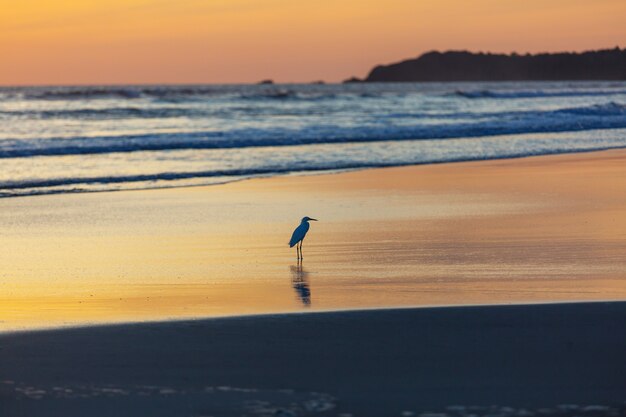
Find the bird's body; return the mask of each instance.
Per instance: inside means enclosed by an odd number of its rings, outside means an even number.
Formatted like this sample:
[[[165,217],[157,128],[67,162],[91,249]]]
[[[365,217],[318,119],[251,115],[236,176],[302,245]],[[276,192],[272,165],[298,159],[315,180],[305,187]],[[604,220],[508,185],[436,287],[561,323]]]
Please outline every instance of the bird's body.
[[[290,247],[292,247],[303,240],[307,233],[310,227],[310,224],[306,221],[303,220],[300,224],[294,231],[291,238],[289,243]]]
[[[301,221],[300,225],[295,229],[289,242],[289,246],[292,247],[297,246],[297,255],[298,259],[302,259],[302,243],[306,235],[309,230],[310,226],[308,222],[311,221],[316,221],[318,220],[308,217],[304,217]]]

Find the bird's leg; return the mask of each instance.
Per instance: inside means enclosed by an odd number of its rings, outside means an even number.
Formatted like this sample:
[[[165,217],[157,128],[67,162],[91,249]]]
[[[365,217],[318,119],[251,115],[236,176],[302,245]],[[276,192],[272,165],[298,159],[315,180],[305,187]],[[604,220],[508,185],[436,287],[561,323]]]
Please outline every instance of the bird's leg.
[[[300,243],[300,259],[303,259],[302,248],[303,243],[304,239],[305,238],[303,238]]]
[[[300,257],[300,248],[299,243],[296,244],[297,254],[297,258],[299,261]]]

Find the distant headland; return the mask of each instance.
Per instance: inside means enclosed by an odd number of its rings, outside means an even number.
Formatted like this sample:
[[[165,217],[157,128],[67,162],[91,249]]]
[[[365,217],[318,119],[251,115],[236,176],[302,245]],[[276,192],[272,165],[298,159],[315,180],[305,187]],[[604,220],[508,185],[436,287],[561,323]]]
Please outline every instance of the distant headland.
[[[520,55],[515,53],[510,54],[474,53],[466,51],[428,52],[417,58],[387,65],[381,65],[374,67],[364,81],[353,77],[344,82],[408,82],[431,81],[474,81],[571,80],[626,80],[626,49],[617,48],[574,53],[564,52]]]

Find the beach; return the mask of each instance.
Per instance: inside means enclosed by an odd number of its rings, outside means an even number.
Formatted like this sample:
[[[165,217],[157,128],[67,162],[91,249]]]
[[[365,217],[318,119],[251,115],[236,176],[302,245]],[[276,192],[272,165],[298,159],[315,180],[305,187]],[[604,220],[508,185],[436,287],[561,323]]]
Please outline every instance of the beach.
[[[617,416],[624,412],[626,333],[622,332],[626,313],[626,302],[510,306],[434,308],[253,316],[221,319],[91,327],[0,335],[1,356],[0,413],[4,416],[308,416],[408,416],[425,414],[442,416],[499,415]]]
[[[322,175],[263,178],[215,186],[0,199],[0,265],[0,330],[13,330],[104,323],[303,311],[390,307],[626,300],[626,215],[626,187],[625,150],[500,160],[376,169]],[[286,244],[303,215],[317,218],[303,246],[304,262],[297,264],[295,251]]]
[[[10,198],[0,199],[2,279],[0,283],[0,411],[6,416],[156,416],[301,415],[408,416],[428,412],[487,415],[498,410],[549,409],[554,415],[609,415],[622,412],[626,383],[623,356],[626,283],[626,150],[364,170],[317,175],[262,178],[213,186]],[[304,215],[316,217],[304,245],[304,260],[299,264],[285,242]]]

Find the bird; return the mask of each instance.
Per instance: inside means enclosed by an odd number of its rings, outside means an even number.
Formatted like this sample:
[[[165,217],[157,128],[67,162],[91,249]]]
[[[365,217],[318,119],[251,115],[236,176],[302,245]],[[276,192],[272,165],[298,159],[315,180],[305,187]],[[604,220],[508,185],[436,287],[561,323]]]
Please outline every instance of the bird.
[[[297,251],[297,259],[303,259],[302,252],[302,243],[310,227],[309,221],[319,221],[316,219],[306,216],[303,217],[299,226],[295,229],[289,242],[290,249],[296,245]]]

